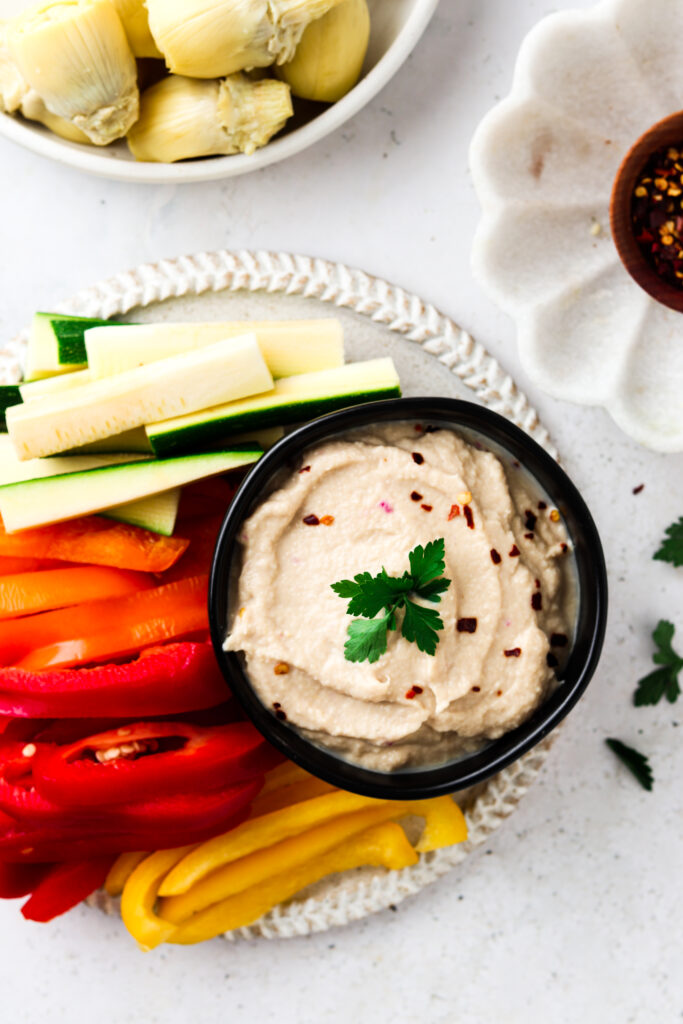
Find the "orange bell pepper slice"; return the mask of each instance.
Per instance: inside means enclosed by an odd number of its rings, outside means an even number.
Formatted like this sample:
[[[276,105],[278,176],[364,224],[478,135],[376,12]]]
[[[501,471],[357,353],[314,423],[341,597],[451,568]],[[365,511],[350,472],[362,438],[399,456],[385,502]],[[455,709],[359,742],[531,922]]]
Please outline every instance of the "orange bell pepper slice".
[[[19,573],[32,572],[55,568],[65,568],[64,562],[52,559],[43,559],[28,557],[13,557],[9,556],[5,557],[0,556],[0,577]]]
[[[208,578],[202,575],[123,597],[72,606],[68,609],[28,617],[0,627],[0,661],[35,671],[52,668],[77,666],[137,653],[143,648],[208,629],[207,598]]]
[[[115,522],[99,516],[90,516],[23,531],[8,535],[0,524],[0,556],[28,557],[116,567],[122,569],[152,572],[162,572],[171,567],[188,547],[190,541],[174,537],[165,537],[128,524]]]
[[[9,619],[56,609],[88,601],[122,596],[148,589],[153,585],[148,575],[99,566],[78,566],[10,575],[0,578],[0,619]]]

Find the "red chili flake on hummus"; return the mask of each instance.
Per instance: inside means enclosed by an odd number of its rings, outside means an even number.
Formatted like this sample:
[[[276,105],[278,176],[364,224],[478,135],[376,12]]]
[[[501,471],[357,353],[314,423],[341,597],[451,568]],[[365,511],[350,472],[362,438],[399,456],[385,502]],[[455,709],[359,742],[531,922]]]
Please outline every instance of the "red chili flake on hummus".
[[[471,689],[472,692],[481,692],[481,687],[479,686],[472,686]]]
[[[310,472],[311,470],[311,465],[307,465],[305,466],[299,470],[299,473],[302,474],[306,472]]]
[[[470,617],[468,618],[460,618],[457,622],[457,631],[461,633],[472,633],[476,632],[477,626],[477,617]]]
[[[516,544],[515,545],[514,544],[509,552],[509,557],[516,557],[520,556],[520,551]]]
[[[424,458],[422,454],[418,452],[412,452],[412,459],[416,464],[421,465],[424,463]]]
[[[519,658],[522,653],[522,649],[518,647],[504,651],[504,656],[507,658]]]
[[[314,514],[309,514],[303,518],[303,524],[310,526],[316,526],[320,524],[319,518]]]
[[[633,488],[633,492],[632,490],[633,495],[637,495],[641,493],[644,489],[645,485],[641,484]]]
[[[530,532],[528,532],[524,534],[525,539],[530,540],[534,540],[534,533]]]
[[[446,521],[451,521],[456,517],[460,516],[461,512],[459,504],[452,504],[449,514]]]
[[[547,665],[551,668],[556,668],[559,664],[557,657],[550,651],[546,656],[546,661]]]
[[[534,592],[531,597],[531,607],[536,611],[542,610],[542,596],[540,592]]]
[[[535,581],[534,581],[536,589],[540,589],[541,587],[541,582],[539,579],[535,579]]]
[[[494,547],[490,552],[491,559],[494,564],[499,564],[502,562],[502,558],[498,551]]]
[[[423,495],[416,491],[413,491],[410,496],[412,501],[416,502],[420,502],[422,500],[423,496]]]
[[[464,506],[463,512],[469,529],[475,529],[474,518],[473,513],[469,504]]]
[[[428,504],[421,504],[421,508],[426,512],[431,512],[433,508],[433,506]]]
[[[287,716],[283,709],[278,709],[275,713],[276,718],[281,721],[287,721]]]
[[[323,515],[320,520],[320,524],[326,526],[330,526],[335,522],[335,517],[331,515]]]
[[[423,692],[423,688],[415,684],[411,689],[406,692],[405,697],[406,699],[411,700]]]
[[[524,515],[525,513],[525,528],[527,531],[534,532],[537,520],[537,516],[530,510],[526,509]]]
[[[561,633],[553,633],[550,638],[550,642],[551,646],[556,647],[566,647],[568,643],[568,638],[565,634]]]
[[[543,501],[539,501],[537,506],[540,511],[543,511],[547,509],[547,503]]]
[[[286,662],[280,662],[275,665],[274,670],[275,675],[285,675],[289,673],[290,667]]]

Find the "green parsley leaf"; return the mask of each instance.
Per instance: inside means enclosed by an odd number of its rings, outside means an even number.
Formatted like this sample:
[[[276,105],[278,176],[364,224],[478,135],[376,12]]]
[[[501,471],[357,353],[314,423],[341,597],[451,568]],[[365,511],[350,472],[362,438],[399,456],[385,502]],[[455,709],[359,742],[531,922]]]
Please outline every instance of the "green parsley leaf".
[[[639,707],[655,705],[665,696],[670,703],[675,703],[681,692],[678,676],[683,669],[683,660],[672,647],[675,630],[674,624],[662,619],[653,632],[653,637],[657,650],[653,657],[654,664],[662,666],[640,680],[634,695],[634,704]]]
[[[639,752],[617,739],[610,738],[605,741],[607,745],[630,771],[645,790],[651,791],[653,787],[654,777],[648,758]]]
[[[441,602],[441,596],[450,586],[451,580],[440,578],[445,570],[445,542],[443,538],[428,543],[425,547],[418,546],[409,553],[410,571],[399,577],[390,577],[384,567],[374,578],[369,572],[357,574],[352,580],[346,579],[330,585],[337,595],[349,601],[346,614],[363,617],[350,623],[347,632],[348,638],[344,648],[346,660],[357,662],[366,660],[375,663],[387,650],[387,630],[394,631],[398,628],[397,610],[405,610],[401,626],[402,636],[410,642],[415,642],[421,651],[433,656],[439,641],[437,630],[444,630],[444,624],[437,612],[408,599],[412,595],[437,604]],[[381,618],[375,617],[383,611]]]
[[[351,662],[361,662],[366,660],[371,663],[375,663],[387,651],[387,628],[392,615],[388,614],[378,619],[357,619],[350,623],[348,630],[348,639],[345,645],[345,659]]]
[[[438,613],[433,609],[426,608],[406,599],[405,606],[405,614],[402,625],[402,635],[406,639],[417,644],[419,650],[434,657],[439,640],[437,630],[443,630],[444,624]]]
[[[678,521],[670,526],[665,532],[667,539],[662,542],[661,546],[654,556],[654,559],[668,562],[677,567],[683,566],[683,515]]]
[[[413,580],[413,590],[418,591],[434,578],[442,576],[445,570],[445,540],[442,538],[428,543],[424,549],[419,545],[409,553],[410,574]]]

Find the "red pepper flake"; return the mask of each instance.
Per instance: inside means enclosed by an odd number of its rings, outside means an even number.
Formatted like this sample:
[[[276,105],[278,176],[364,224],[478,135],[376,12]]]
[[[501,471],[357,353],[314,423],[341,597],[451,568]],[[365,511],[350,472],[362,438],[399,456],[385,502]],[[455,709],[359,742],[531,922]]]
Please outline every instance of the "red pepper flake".
[[[632,491],[633,495],[637,495],[641,493],[644,489],[645,486],[646,485],[642,484],[637,486]]]
[[[419,686],[415,685],[405,693],[405,699],[412,700],[423,692],[423,688]]]
[[[658,276],[674,287],[683,288],[683,160],[680,146],[664,146],[655,151],[651,156],[636,182],[632,196],[631,213],[634,236],[644,256]]]
[[[477,692],[477,693],[481,691],[481,687],[479,686],[472,686],[471,689],[472,692]]]
[[[539,501],[537,506],[540,511],[543,511],[547,509],[547,504],[543,501]]]
[[[416,464],[421,465],[424,463],[424,457],[421,453],[417,452],[412,452],[412,459]]]
[[[285,675],[289,673],[291,667],[286,663],[280,662],[275,665],[274,670],[275,675]]]
[[[314,514],[309,514],[303,518],[303,524],[310,526],[316,526],[320,524],[319,518]]]
[[[456,628],[459,633],[468,633],[472,634],[476,632],[477,626],[477,617],[470,617],[468,618],[460,618],[457,622]]]
[[[522,649],[518,647],[504,651],[504,656],[507,658],[519,658],[522,653]]]
[[[273,704],[273,708],[276,710],[281,708],[281,704],[278,702],[274,702]]]
[[[568,644],[568,638],[565,634],[561,633],[553,633],[550,638],[550,642],[551,646],[556,647],[566,647]]]
[[[335,517],[331,515],[325,515],[320,518],[320,523],[325,526],[331,526],[335,521]]]
[[[542,596],[540,592],[534,592],[531,597],[531,606],[533,610],[538,611],[542,610]]]
[[[491,559],[494,564],[501,564],[502,558],[498,551],[494,547],[490,552]]]
[[[502,690],[498,690],[496,694],[498,697],[502,696],[503,692]]]
[[[537,520],[537,516],[530,510],[525,510],[525,527],[527,531],[534,532]]]
[[[281,721],[285,721],[287,720],[287,716],[284,710],[280,709],[278,709],[275,713],[276,718]]]
[[[299,474],[302,474],[306,472],[310,472],[311,470],[311,465],[307,465],[305,466],[299,470]]]
[[[410,496],[412,501],[416,502],[420,502],[422,500],[423,496],[423,495],[416,491],[413,491]]]
[[[469,504],[464,506],[463,512],[469,529],[475,529],[474,519],[473,514],[471,508]]]
[[[423,430],[423,425],[419,423],[417,423],[414,428],[416,432],[422,432]]]
[[[524,534],[525,539],[529,540],[533,540],[536,538],[535,537],[534,533],[530,532]]]
[[[568,545],[566,542],[562,542],[561,545],[561,550],[563,554],[565,554],[569,551]]]
[[[552,668],[556,668],[559,664],[557,657],[550,651],[546,656],[546,660],[548,667]]]
[[[456,517],[460,516],[461,512],[459,504],[452,504],[449,514],[446,521],[451,521]]]
[[[540,589],[541,587],[541,582],[539,579],[535,579],[535,585],[536,589]]]
[[[509,552],[509,557],[516,557],[520,556],[520,552],[516,544],[515,545],[514,544]]]
[[[428,504],[422,504],[421,507],[425,512],[431,512],[433,508],[433,506]]]

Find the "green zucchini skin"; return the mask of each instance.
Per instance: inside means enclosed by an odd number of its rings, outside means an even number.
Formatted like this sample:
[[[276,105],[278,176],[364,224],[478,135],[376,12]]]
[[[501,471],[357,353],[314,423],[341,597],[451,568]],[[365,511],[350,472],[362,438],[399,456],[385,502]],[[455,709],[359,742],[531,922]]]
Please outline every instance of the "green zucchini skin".
[[[110,321],[100,319],[51,314],[39,314],[49,320],[51,328],[56,338],[59,363],[63,365],[87,365],[87,355],[84,336],[86,330],[93,327],[110,325]]]
[[[356,405],[400,396],[401,392],[398,386],[387,387],[349,394],[311,398],[305,397],[287,404],[278,404],[269,409],[246,410],[235,416],[208,416],[201,422],[175,430],[147,429],[148,437],[156,457],[166,457],[200,448],[227,440],[234,434],[243,434],[253,429],[275,426],[285,426],[316,418],[330,412]]]
[[[23,400],[20,393],[18,385],[4,385],[0,387],[0,432],[7,432],[6,418],[5,414],[7,409],[15,405],[22,404]]]

